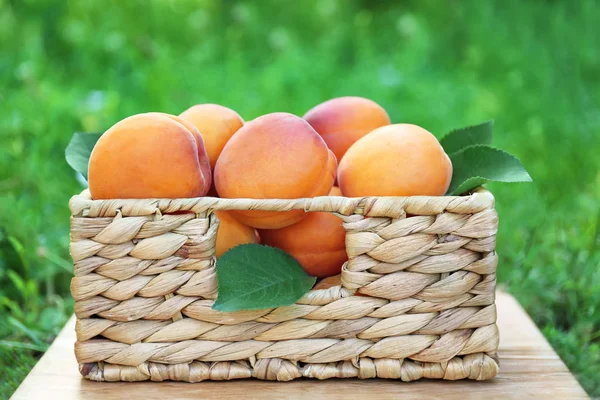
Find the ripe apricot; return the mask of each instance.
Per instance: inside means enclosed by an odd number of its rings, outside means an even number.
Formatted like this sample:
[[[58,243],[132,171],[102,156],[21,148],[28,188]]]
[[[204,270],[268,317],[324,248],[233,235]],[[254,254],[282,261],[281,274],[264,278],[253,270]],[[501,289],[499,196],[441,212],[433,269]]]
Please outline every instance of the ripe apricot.
[[[307,112],[304,117],[323,138],[329,147],[333,151],[339,162],[352,144],[365,135],[377,128],[390,124],[390,118],[384,109],[373,101],[365,98],[348,96],[331,99],[316,106]]]
[[[341,274],[336,274],[338,275],[331,276],[323,279],[316,283],[316,285],[311,289],[316,290],[324,290],[328,289],[332,287],[339,286],[341,285]]]
[[[193,135],[197,145],[198,149],[198,156],[201,170],[204,176],[207,180],[209,186],[212,186],[212,171],[207,149],[206,150],[205,142],[203,137],[198,130],[193,124],[186,120],[180,117],[174,115],[163,113],[146,113],[149,115],[157,114],[166,116],[178,122],[188,129]]]
[[[252,243],[259,243],[259,239],[258,234],[255,229],[242,224],[230,215],[228,211],[214,211],[219,220],[219,227],[217,232],[216,245],[216,257],[218,258],[228,250],[238,245]]]
[[[335,157],[323,140],[306,121],[294,115],[285,113],[274,113],[265,115],[245,124],[226,144],[215,166],[214,177],[217,192],[221,198],[287,199],[320,196],[329,193],[335,178],[337,163]],[[239,221],[246,225],[261,229],[278,229],[292,224],[304,218],[305,214],[302,210],[280,212],[237,210],[230,213]]]
[[[104,133],[96,144],[90,156],[88,171],[89,188],[93,199],[134,198],[185,198],[203,196],[207,193],[211,183],[211,175],[207,155],[200,136],[194,127],[174,116],[160,113],[136,114],[117,123]]]
[[[343,194],[349,197],[376,196],[411,196],[420,195],[439,196],[444,195],[448,188],[452,177],[452,166],[451,161],[434,135],[419,126],[408,124],[396,124],[379,128],[365,136],[352,145],[339,165],[338,174],[338,182]]]
[[[192,123],[200,132],[203,138],[208,156],[210,161],[211,169],[214,170],[215,165],[222,150],[231,137],[243,126],[244,122],[240,115],[233,110],[223,106],[215,104],[200,104],[191,107],[179,115],[180,117]]]
[[[341,191],[338,186],[333,186],[329,194],[327,195],[332,196],[343,196],[343,195]]]
[[[341,220],[333,214],[326,212],[308,212],[306,217],[295,224],[279,229],[260,230],[261,243],[282,249],[294,257],[308,274],[318,277],[327,277],[341,273],[341,267],[347,259],[345,244],[345,237],[346,233]]]

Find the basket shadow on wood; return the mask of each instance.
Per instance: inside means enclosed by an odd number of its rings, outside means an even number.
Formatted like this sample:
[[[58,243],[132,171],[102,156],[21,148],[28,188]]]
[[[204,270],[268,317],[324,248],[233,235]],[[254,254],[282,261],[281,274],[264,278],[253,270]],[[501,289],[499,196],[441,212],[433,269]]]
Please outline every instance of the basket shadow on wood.
[[[497,258],[494,246],[498,222],[492,194],[482,189],[470,195],[458,197],[379,197],[359,198],[321,197],[309,199],[275,200],[196,198],[192,199],[91,200],[88,191],[71,198],[71,251],[75,273],[71,286],[77,320],[75,352],[82,376],[95,381],[159,381],[170,380],[192,382],[249,378],[286,381],[301,377],[318,378],[385,378],[411,381],[423,378],[452,380],[463,379],[489,380],[498,373],[495,295]],[[217,292],[214,252],[218,221],[212,210],[280,210],[303,209],[308,212],[332,212],[339,216],[345,229],[349,261],[343,266],[341,287],[310,291],[293,306],[252,311],[220,312],[211,308]]]

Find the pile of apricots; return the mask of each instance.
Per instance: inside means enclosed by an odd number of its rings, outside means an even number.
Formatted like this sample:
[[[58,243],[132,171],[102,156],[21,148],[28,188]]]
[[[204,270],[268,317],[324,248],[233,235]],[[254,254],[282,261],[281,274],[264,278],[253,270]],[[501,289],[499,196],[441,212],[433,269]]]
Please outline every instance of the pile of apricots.
[[[288,113],[271,113],[246,122],[234,110],[215,104],[195,105],[177,116],[161,113],[148,113],[131,116],[117,123],[104,133],[95,145],[90,157],[88,175],[90,193],[93,199],[138,198],[188,198],[206,196],[217,196],[222,198],[285,199],[321,196],[408,196],[421,195],[440,196],[446,193],[452,177],[452,164],[437,139],[425,129],[412,124],[392,124],[386,111],[377,103],[361,97],[340,97],[322,103],[309,110],[302,118]],[[220,256],[232,247],[247,243],[260,243],[280,248],[294,257],[309,274],[320,278],[331,277],[338,281],[343,263],[347,260],[344,229],[339,218],[329,213],[306,213],[301,210],[278,212],[236,210],[215,212],[220,222],[217,236],[216,257]],[[324,280],[320,286],[328,287]]]

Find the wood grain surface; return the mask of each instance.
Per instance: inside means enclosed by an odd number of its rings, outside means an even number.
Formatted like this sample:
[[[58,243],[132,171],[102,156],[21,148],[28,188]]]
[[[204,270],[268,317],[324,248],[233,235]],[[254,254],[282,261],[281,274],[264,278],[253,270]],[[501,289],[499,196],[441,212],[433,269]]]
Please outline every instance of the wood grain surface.
[[[73,351],[73,345],[75,341],[74,318],[70,320],[56,340],[13,395],[12,399],[59,399],[64,400],[87,399],[115,400],[154,399],[166,400],[177,399],[305,399],[390,399],[394,398],[411,399],[493,399],[500,398],[517,399],[536,398],[574,399],[589,398],[515,299],[506,293],[499,292],[497,296],[498,322],[500,333],[500,374],[491,381],[480,382],[467,380],[451,382],[422,380],[409,383],[387,380],[332,379],[325,381],[304,379],[282,383],[253,380],[218,382],[203,382],[194,384],[173,382],[100,383],[83,380],[79,374]]]

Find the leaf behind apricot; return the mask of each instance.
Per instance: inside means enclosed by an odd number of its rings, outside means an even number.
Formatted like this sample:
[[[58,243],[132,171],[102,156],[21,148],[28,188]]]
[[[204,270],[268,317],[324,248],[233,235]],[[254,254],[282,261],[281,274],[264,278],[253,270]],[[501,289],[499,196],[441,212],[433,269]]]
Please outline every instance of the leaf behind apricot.
[[[451,155],[469,146],[481,144],[484,145],[491,145],[492,141],[494,120],[492,120],[479,124],[453,130],[443,137],[440,141],[440,143],[448,155]]]
[[[76,171],[82,174],[87,181],[89,159],[93,148],[102,134],[100,133],[91,133],[75,132],[65,150],[65,155],[67,163]]]
[[[453,177],[449,188],[447,194],[452,195],[460,195],[488,182],[531,182],[532,179],[518,158],[502,150],[486,145],[473,145],[451,155],[450,156],[453,167]]]

